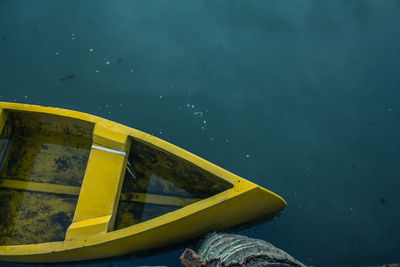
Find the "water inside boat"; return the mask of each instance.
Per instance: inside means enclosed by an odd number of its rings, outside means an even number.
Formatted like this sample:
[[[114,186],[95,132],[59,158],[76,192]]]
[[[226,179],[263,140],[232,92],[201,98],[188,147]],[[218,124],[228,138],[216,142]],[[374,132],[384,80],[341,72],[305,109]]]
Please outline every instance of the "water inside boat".
[[[139,141],[133,139],[130,151],[128,161],[132,167],[132,173],[128,171],[126,172],[117,213],[115,225],[116,230],[141,222],[151,219],[204,199],[231,188],[233,185],[189,162],[183,160],[174,155]]]
[[[17,112],[9,112],[7,119],[0,135],[0,245],[7,245],[28,244],[64,240],[66,231],[72,220],[90,151],[92,142],[91,137],[94,125],[90,123],[65,117],[37,113]],[[71,188],[77,188],[75,195],[69,192]]]
[[[8,111],[6,120],[0,134],[0,245],[8,245],[31,244],[64,240],[68,228],[72,222],[92,145],[94,124],[76,119],[48,114]],[[170,153],[136,139],[132,138],[117,212],[113,230],[118,230],[159,216],[176,210],[231,188],[232,184]]]

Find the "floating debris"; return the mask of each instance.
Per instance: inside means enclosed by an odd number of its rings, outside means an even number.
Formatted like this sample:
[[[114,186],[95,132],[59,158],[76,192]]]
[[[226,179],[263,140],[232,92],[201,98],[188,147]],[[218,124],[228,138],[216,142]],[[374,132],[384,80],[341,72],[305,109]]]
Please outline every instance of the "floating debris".
[[[201,243],[198,250],[198,254],[193,257],[187,257],[187,249],[180,258],[182,263],[188,263],[184,266],[241,266],[245,267],[256,266],[268,266],[305,267],[305,265],[298,261],[286,252],[263,240],[250,238],[240,235],[214,232],[208,235]],[[198,262],[201,263],[198,265],[193,265]]]
[[[94,71],[97,73],[99,73],[99,70]]]
[[[60,79],[61,82],[67,80],[69,80],[75,78],[75,74],[70,74]]]
[[[93,52],[94,50],[95,49],[91,48],[90,47],[89,52]]]
[[[159,98],[162,99],[164,97],[160,95]]]
[[[108,65],[110,64],[110,61],[106,61],[105,64]]]

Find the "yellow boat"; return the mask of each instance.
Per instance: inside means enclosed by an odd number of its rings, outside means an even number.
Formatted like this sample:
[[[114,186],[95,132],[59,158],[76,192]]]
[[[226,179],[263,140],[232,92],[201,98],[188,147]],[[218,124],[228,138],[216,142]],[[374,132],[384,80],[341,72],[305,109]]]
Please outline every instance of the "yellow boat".
[[[154,248],[197,237],[207,232],[228,227],[282,210],[287,203],[279,196],[170,143],[148,134],[96,116],[70,110],[32,105],[0,102],[0,261],[27,262],[64,262],[111,257]]]

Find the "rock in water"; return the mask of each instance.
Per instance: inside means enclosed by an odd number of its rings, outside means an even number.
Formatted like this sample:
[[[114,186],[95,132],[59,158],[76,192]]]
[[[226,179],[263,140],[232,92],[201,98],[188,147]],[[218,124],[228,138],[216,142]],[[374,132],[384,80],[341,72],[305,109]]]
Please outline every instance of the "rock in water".
[[[212,233],[207,236],[205,240],[201,244],[198,253],[203,261],[205,262],[205,266],[227,266],[234,267],[238,266],[259,267],[290,267],[294,266],[299,267],[305,267],[305,265],[295,259],[287,253],[267,242],[262,240],[250,238],[241,235],[220,233]]]

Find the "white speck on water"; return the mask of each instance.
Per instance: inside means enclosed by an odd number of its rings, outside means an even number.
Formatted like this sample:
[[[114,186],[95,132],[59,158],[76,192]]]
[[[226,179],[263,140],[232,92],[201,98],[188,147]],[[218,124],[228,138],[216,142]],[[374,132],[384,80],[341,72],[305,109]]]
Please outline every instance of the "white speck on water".
[[[27,99],[28,97],[29,96],[25,95],[24,98]]]
[[[172,85],[171,84],[170,89],[173,89],[175,87]]]
[[[229,140],[230,139],[225,139],[225,143],[226,141],[228,144]]]
[[[190,107],[190,104],[185,105],[188,107]]]
[[[134,71],[135,70],[131,69],[130,72],[133,73]]]
[[[97,73],[99,73],[99,70],[94,71]]]
[[[194,107],[195,109],[195,105],[191,105],[192,110]]]
[[[208,109],[206,109],[207,114],[208,113]]]
[[[70,38],[73,40],[75,40],[75,37]]]
[[[206,120],[203,120],[203,123],[206,124]]]
[[[94,50],[95,49],[91,48],[90,47],[89,52],[93,52]]]
[[[389,108],[388,111],[391,112],[392,110],[393,109]]]
[[[108,108],[109,106],[110,105],[106,104],[105,107]]]
[[[246,158],[250,158],[250,155],[248,154],[245,155]]]
[[[110,61],[106,61],[105,64],[108,65],[110,64]]]
[[[59,52],[56,52],[55,55],[59,55]]]
[[[111,114],[111,111],[108,111],[109,114]]]
[[[211,141],[215,140],[211,137],[210,140]]]
[[[201,128],[203,131],[205,129],[203,125]]]
[[[75,36],[73,32],[71,35],[73,38]]]
[[[197,111],[193,113],[194,117],[197,118],[201,118],[203,115],[203,113],[199,111]]]
[[[162,135],[162,131],[160,131],[159,134]]]
[[[120,102],[119,106],[122,107],[122,104]]]
[[[160,95],[159,98],[162,99],[163,97],[164,96]]]

